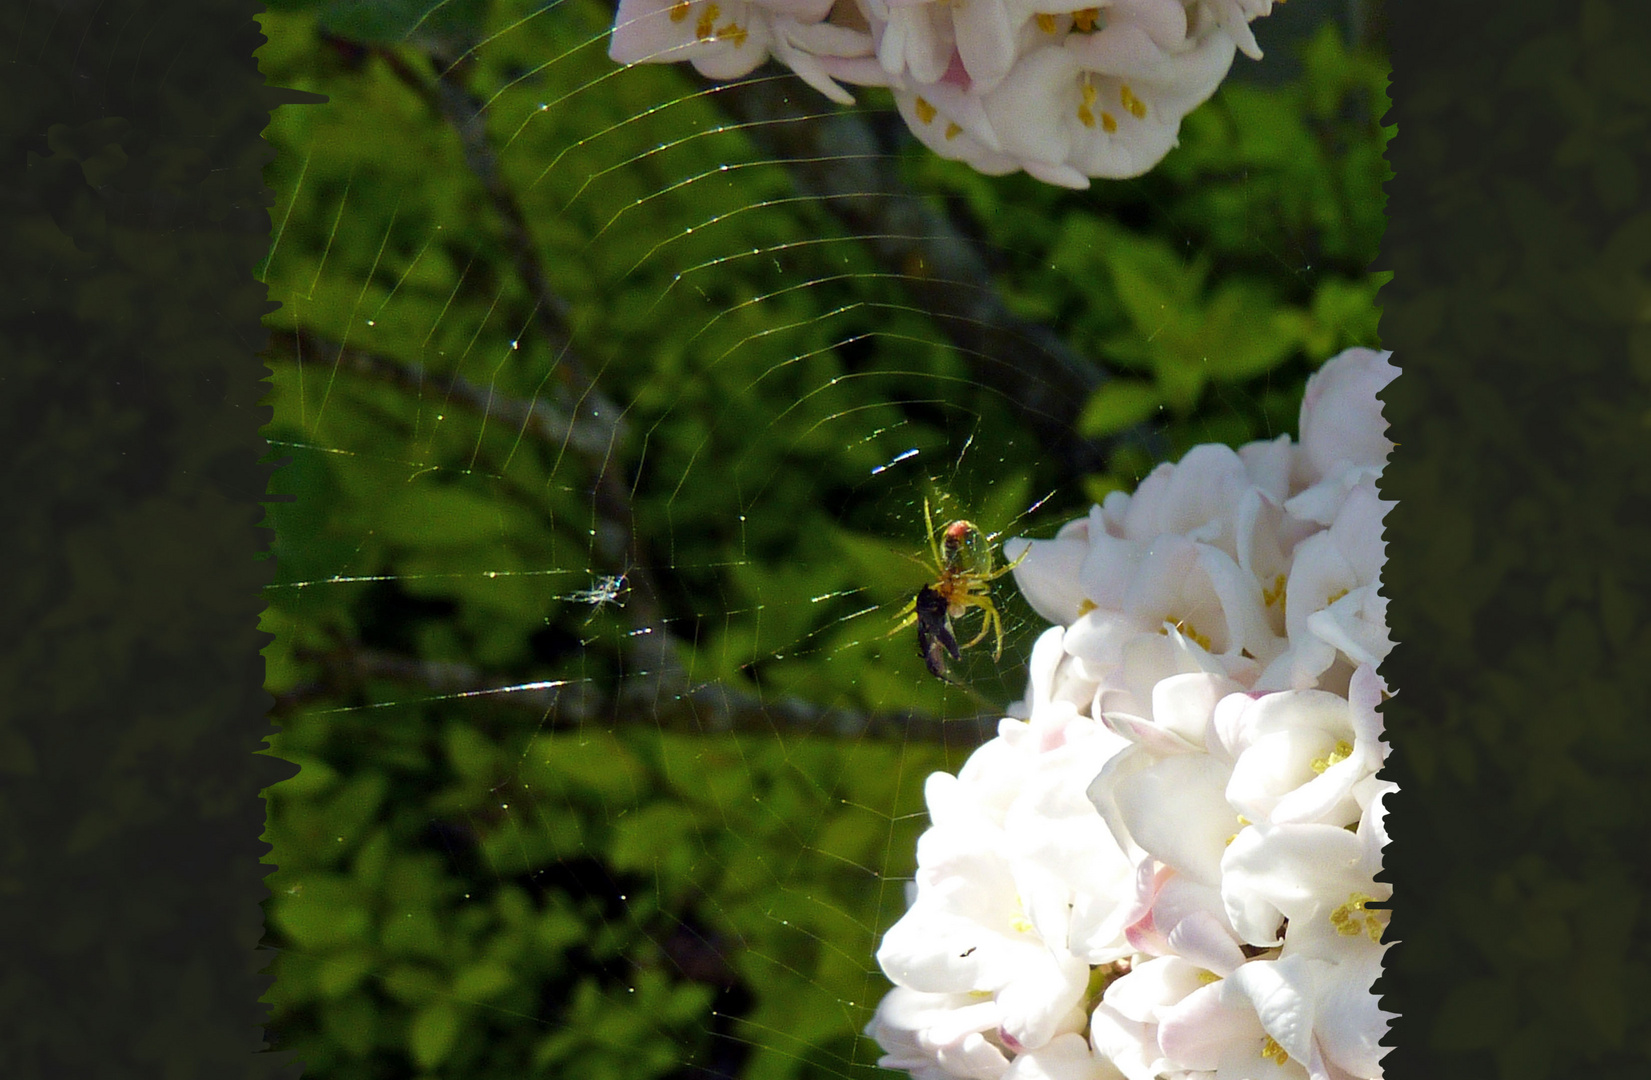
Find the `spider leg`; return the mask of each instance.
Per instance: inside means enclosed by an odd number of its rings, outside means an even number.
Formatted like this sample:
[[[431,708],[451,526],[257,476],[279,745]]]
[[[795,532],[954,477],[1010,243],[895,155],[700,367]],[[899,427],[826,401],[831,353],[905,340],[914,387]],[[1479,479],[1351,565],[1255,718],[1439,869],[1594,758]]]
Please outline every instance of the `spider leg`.
[[[1028,557],[1032,549],[1030,545],[1014,561],[989,573],[978,576],[975,580],[982,582],[994,580],[1008,573],[1017,567]]]
[[[891,637],[919,622],[919,618],[915,612],[904,617],[890,630],[882,637]]]
[[[988,602],[978,602],[972,605],[981,609],[984,613],[983,624],[980,632],[962,648],[970,648],[984,640],[990,631],[996,616],[995,607]]]
[[[944,568],[944,561],[937,533],[934,527],[929,499],[925,494],[924,503],[925,522],[932,555],[934,560],[934,566],[938,571]]]

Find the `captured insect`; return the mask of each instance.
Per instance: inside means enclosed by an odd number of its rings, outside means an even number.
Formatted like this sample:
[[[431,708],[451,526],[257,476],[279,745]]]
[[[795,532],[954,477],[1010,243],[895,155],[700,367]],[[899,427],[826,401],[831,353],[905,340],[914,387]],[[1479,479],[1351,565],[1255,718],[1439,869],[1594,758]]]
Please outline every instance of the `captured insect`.
[[[929,501],[925,497],[924,512],[936,580],[921,587],[911,602],[895,616],[900,620],[889,636],[916,624],[919,654],[934,677],[946,679],[946,655],[957,661],[962,650],[978,644],[990,634],[995,634],[994,660],[1000,658],[1004,636],[1001,616],[990,595],[989,583],[1014,569],[1030,553],[1030,548],[1012,563],[993,570],[991,540],[972,522],[957,519],[936,530]],[[978,634],[960,647],[952,624],[973,609],[980,609],[984,621]]]

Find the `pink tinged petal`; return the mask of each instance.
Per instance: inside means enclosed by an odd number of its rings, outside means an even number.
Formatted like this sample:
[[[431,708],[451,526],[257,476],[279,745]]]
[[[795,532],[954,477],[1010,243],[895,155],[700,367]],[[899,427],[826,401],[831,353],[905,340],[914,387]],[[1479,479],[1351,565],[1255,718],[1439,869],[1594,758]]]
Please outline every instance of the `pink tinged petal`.
[[[1350,348],[1328,361],[1307,381],[1300,417],[1301,447],[1318,478],[1329,476],[1340,464],[1380,468],[1393,445],[1385,436],[1386,425],[1377,395],[1399,372],[1389,361],[1390,352],[1378,352],[1365,348]]]
[[[1102,714],[1102,719],[1108,729],[1126,738],[1156,756],[1165,756],[1192,752],[1200,748],[1176,734],[1165,730],[1151,720],[1119,711],[1105,710]]]
[[[1017,1056],[1007,1076],[1008,1080],[1122,1080],[1122,1074],[1110,1062],[1096,1056],[1082,1035],[1067,1033],[1058,1036],[1042,1047]]]
[[[984,94],[1001,81],[1016,62],[1016,25],[1011,22],[1007,5],[1000,0],[953,0],[950,4],[958,54],[976,90]]]
[[[1218,975],[1225,976],[1244,962],[1245,957],[1231,930],[1226,926],[1224,914],[1219,916],[1207,911],[1196,911],[1177,921],[1166,935],[1167,943],[1174,953]]]
[[[1136,915],[1132,936],[1138,950],[1160,955],[1174,955],[1217,975],[1224,975],[1245,960],[1235,936],[1228,926],[1219,892],[1171,871],[1165,871],[1158,885],[1142,891],[1142,897],[1150,906],[1144,915]]]
[[[1216,1070],[1225,1054],[1236,1044],[1254,1048],[1267,1034],[1247,999],[1222,981],[1200,987],[1163,1013],[1158,1033],[1159,1043],[1166,1057],[1182,1069]]]
[[[1223,796],[1229,772],[1225,766],[1206,755],[1180,755],[1162,759],[1118,782],[1115,797],[1118,810],[1131,838],[1154,857],[1203,884],[1220,885],[1221,861],[1228,841],[1240,827],[1237,816]]]

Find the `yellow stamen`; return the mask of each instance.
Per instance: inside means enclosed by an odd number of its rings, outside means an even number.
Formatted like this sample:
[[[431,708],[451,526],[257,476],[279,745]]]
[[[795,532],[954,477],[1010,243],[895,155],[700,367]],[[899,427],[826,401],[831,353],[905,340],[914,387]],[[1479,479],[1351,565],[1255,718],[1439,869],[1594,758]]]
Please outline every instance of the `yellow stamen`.
[[[1186,638],[1194,642],[1207,651],[1211,649],[1211,638],[1199,632],[1191,624],[1184,620],[1177,619],[1175,620],[1167,620],[1169,626],[1173,626],[1177,630]],[[1168,626],[1161,626],[1158,633],[1168,635]]]
[[[1205,970],[1201,970],[1197,973],[1196,977],[1201,985],[1210,985],[1221,980],[1222,977],[1211,971]]]
[[[1276,576],[1272,587],[1263,592],[1264,605],[1270,607],[1283,600],[1285,596],[1288,575],[1281,573]]]
[[[688,16],[691,5],[690,0],[678,0],[671,6],[669,18],[673,22],[681,22]]]
[[[1348,594],[1349,590],[1344,588],[1329,595],[1326,599],[1326,606],[1333,604]]]
[[[1079,9],[1073,13],[1075,28],[1082,32],[1090,32],[1094,29],[1100,13],[1098,7]]]
[[[721,38],[727,38],[733,41],[735,48],[743,47],[748,35],[747,30],[733,21],[716,31],[716,37]]]
[[[1108,133],[1115,133],[1117,129],[1117,121],[1110,113],[1103,111],[1100,115],[1101,123],[1103,130]]]
[[[1120,84],[1120,99],[1124,108],[1137,119],[1143,119],[1146,114],[1146,104],[1136,96],[1127,84]]]
[[[1350,757],[1354,748],[1344,740],[1338,740],[1328,755],[1324,758],[1316,759],[1311,762],[1311,767],[1314,772],[1321,774],[1330,767]]]
[[[695,32],[697,40],[705,40],[713,36],[715,20],[720,13],[720,9],[716,3],[708,3],[696,23]]]
[[[1098,604],[1087,598],[1081,600],[1077,610],[1080,617],[1085,614],[1098,608]]]
[[[1092,107],[1095,103],[1097,96],[1097,90],[1085,75],[1080,85],[1081,101],[1077,109],[1077,115],[1080,121],[1085,127],[1093,128],[1096,122]]]
[[[1037,13],[1035,17],[1037,24],[1042,31],[1051,34],[1056,33],[1058,25],[1054,14],[1043,13]]]
[[[962,130],[960,126],[954,122],[949,122],[944,133],[944,138],[949,141],[956,137]]]
[[[1378,912],[1367,911],[1364,906],[1375,898],[1361,893],[1352,893],[1348,902],[1331,912],[1329,918],[1338,933],[1344,936],[1355,936],[1363,931],[1373,941],[1380,941],[1384,927]]]
[[[1288,1059],[1288,1055],[1276,1040],[1269,1036],[1265,1036],[1262,1046],[1260,1056],[1265,1059],[1271,1060],[1280,1065],[1284,1064]]]
[[[937,113],[936,108],[923,97],[919,96],[915,99],[914,108],[920,121],[925,124],[931,123]]]

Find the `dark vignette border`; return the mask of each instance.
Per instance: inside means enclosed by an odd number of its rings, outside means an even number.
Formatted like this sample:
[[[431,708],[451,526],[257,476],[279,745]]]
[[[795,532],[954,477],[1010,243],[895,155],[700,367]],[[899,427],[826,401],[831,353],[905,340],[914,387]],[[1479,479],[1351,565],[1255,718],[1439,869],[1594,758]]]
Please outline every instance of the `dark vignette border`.
[[[31,0],[0,6],[3,49],[5,287],[0,289],[0,431],[6,438],[5,576],[0,670],[0,922],[8,945],[0,979],[0,1073],[7,1076],[264,1077],[296,1075],[295,1064],[261,1050],[266,956],[261,954],[263,788],[291,773],[290,766],[258,753],[269,731],[258,620],[270,571],[261,504],[271,472],[261,435],[265,291],[251,276],[270,234],[262,131],[280,95],[264,88],[251,54],[262,43],[255,0]]]
[[[1437,1076],[1534,1080],[1552,1076],[1622,1077],[1651,1075],[1651,934],[1647,934],[1651,798],[1651,342],[1651,35],[1642,5],[1623,0],[1554,4],[1426,4],[1396,0],[1387,6],[1394,68],[1389,223],[1379,267],[1395,274],[1383,293],[1382,336],[1403,373],[1384,395],[1396,449],[1382,487],[1398,504],[1388,517],[1386,588],[1395,649],[1383,672],[1399,694],[1384,707],[1393,754],[1387,775],[1402,786],[1389,819],[1388,875],[1396,888],[1384,1006],[1402,1014],[1387,1040],[1389,1080]]]

